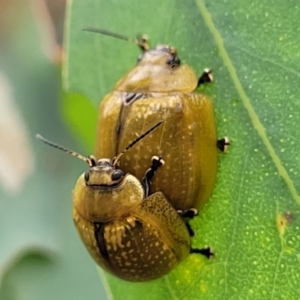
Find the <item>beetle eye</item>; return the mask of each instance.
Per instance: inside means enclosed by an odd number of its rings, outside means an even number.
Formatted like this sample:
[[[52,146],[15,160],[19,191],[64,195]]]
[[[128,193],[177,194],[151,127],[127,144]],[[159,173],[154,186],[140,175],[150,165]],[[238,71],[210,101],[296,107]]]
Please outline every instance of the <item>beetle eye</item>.
[[[172,56],[172,57],[167,59],[166,64],[170,65],[173,69],[175,67],[179,65],[180,65],[180,59],[176,56]]]
[[[124,172],[120,169],[117,169],[112,175],[111,177],[113,181],[118,180],[124,176]]]
[[[87,170],[84,174],[84,178],[87,183],[89,180],[89,170]]]

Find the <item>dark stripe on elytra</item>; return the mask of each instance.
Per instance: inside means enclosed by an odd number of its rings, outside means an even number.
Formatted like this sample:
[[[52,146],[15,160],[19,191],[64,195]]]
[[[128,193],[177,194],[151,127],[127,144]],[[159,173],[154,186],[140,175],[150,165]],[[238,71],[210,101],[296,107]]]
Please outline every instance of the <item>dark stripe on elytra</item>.
[[[145,98],[146,94],[138,93],[121,93],[120,96],[122,98],[122,102],[121,106],[116,125],[116,142],[115,155],[118,155],[120,151],[124,150],[123,149],[119,149],[119,144],[122,133],[127,116],[131,109],[131,105],[136,101]]]
[[[116,124],[116,144],[115,151],[114,155],[117,156],[119,153],[119,143],[121,134],[124,124],[122,122],[122,118],[124,107],[123,103],[122,102],[120,110]]]
[[[100,252],[103,257],[108,258],[108,253],[106,247],[104,236],[104,230],[105,224],[103,223],[94,223],[94,231],[95,237],[98,247],[98,248]]]

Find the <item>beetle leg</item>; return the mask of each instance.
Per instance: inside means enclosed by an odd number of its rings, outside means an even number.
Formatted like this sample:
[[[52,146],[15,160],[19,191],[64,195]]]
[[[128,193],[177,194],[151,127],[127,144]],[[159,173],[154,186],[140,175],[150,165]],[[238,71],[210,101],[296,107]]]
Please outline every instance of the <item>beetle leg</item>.
[[[194,231],[191,226],[188,222],[185,222],[186,227],[189,233],[190,237],[193,237],[195,235]]]
[[[189,208],[191,209],[183,210],[177,210],[177,213],[183,218],[193,219],[194,217],[198,215],[198,210],[194,208]],[[192,237],[194,236],[194,232],[191,226],[188,222],[190,220],[186,220],[188,221],[185,221],[186,226],[188,230],[190,236]]]
[[[192,248],[190,249],[190,253],[194,253],[203,255],[208,258],[212,258],[210,257],[214,256],[214,254],[212,248],[209,247],[209,248],[198,249],[197,247],[196,249]]]
[[[198,80],[198,84],[197,87],[198,87],[203,84],[212,82],[213,81],[213,77],[212,72],[210,69],[206,68],[205,68],[203,72],[199,78]]]
[[[227,153],[228,147],[230,144],[229,138],[228,137],[224,137],[218,140],[217,141],[217,148],[221,151],[225,153],[226,151]]]
[[[149,196],[150,192],[150,181],[153,177],[158,168],[164,165],[164,161],[161,157],[155,156],[153,156],[151,161],[151,165],[149,169],[146,172],[143,178],[142,179],[142,183],[145,193],[145,198],[147,198]]]

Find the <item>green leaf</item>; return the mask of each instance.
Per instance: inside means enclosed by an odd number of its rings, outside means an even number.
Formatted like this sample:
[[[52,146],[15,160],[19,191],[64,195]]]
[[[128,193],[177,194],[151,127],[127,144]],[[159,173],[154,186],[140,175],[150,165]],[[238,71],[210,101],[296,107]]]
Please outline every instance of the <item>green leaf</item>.
[[[78,94],[68,93],[64,93],[61,104],[61,109],[64,119],[69,126],[73,133],[86,147],[90,151],[94,150],[95,138],[96,134],[97,116],[97,111],[95,106],[90,102],[88,98]]]
[[[135,0],[113,2],[91,0],[85,1],[73,0],[69,6],[67,45],[68,60],[65,70],[65,83],[69,91],[83,93],[97,106],[99,101],[134,64],[139,51],[133,44],[81,30],[85,27],[98,27],[130,36],[140,33],[148,33],[153,45],[157,43],[167,43],[177,47],[181,60],[191,65],[200,74],[205,66],[213,69],[215,82],[201,90],[213,99],[219,136],[228,135],[232,143],[228,154],[220,156],[217,182],[212,197],[192,224],[197,233],[192,245],[199,247],[210,245],[215,249],[215,258],[209,261],[193,254],[170,274],[156,281],[144,283],[128,283],[106,274],[106,279],[113,299],[202,299],[300,299],[299,281],[300,277],[300,209],[300,183],[299,179],[300,163],[300,136],[297,119],[300,111],[299,100],[300,53],[298,44],[300,4],[294,0],[282,2],[257,1],[160,1],[142,2]]]

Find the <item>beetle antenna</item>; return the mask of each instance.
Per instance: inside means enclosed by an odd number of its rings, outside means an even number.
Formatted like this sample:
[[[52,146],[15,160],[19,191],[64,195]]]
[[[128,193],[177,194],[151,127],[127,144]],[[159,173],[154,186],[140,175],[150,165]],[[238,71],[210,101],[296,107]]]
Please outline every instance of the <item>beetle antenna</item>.
[[[40,140],[46,144],[57,149],[61,150],[86,162],[89,166],[90,167],[95,166],[95,160],[92,156],[90,157],[86,157],[80,154],[70,150],[64,147],[46,139],[42,136],[40,134],[36,134],[36,138]]]
[[[147,51],[149,50],[148,39],[146,35],[139,35],[136,39],[130,38],[120,34],[108,31],[108,30],[98,28],[90,27],[86,27],[81,30],[98,33],[109,36],[119,39],[127,41],[133,43],[137,45],[141,48],[142,51]]]
[[[161,121],[157,123],[152,127],[144,133],[138,137],[133,141],[122,151],[113,159],[113,165],[115,166],[122,155],[126,152],[138,142],[145,137],[156,128],[160,125],[161,125],[162,121]]]

